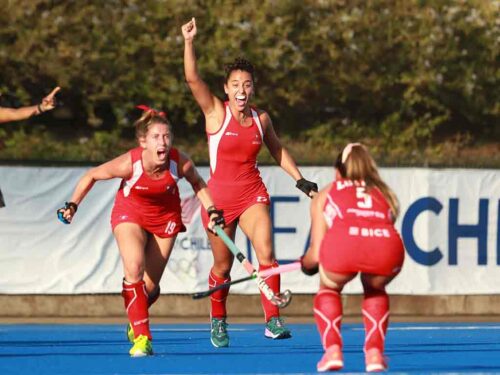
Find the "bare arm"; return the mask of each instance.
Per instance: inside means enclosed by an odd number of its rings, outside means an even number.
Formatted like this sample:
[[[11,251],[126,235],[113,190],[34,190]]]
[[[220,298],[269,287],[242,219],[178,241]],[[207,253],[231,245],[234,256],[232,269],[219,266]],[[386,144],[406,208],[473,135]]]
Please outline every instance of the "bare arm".
[[[303,177],[298,169],[294,160],[287,150],[282,145],[279,139],[274,130],[270,116],[266,112],[262,112],[259,116],[263,127],[264,135],[264,141],[270,152],[272,156],[276,161],[281,168],[282,168],[296,181]]]
[[[89,169],[79,181],[71,197],[70,202],[73,202],[77,206],[81,203],[84,198],[91,189],[96,181],[102,180],[106,180],[119,177],[120,178],[128,178],[132,172],[132,165],[130,155],[131,154],[127,153],[94,168]],[[71,222],[75,212],[73,208],[70,207],[63,209],[63,216],[67,221]]]
[[[271,119],[266,112],[260,112],[259,117],[262,124],[264,133],[264,141],[270,152],[273,157],[277,162],[296,182],[296,187],[303,192],[309,197],[313,197],[318,191],[318,187],[316,183],[304,179],[297,166],[293,158],[289,153],[282,145],[274,130]]]
[[[222,211],[216,209],[208,188],[205,182],[198,172],[192,160],[187,155],[180,153],[180,160],[182,174],[191,185],[193,190],[205,209],[208,211],[210,218],[208,229],[213,232],[213,226],[218,225],[224,228],[225,223]]]
[[[323,210],[328,192],[331,187],[330,183],[326,188],[322,189],[319,193],[314,196],[311,202],[310,212],[311,218],[311,238],[310,245],[302,260],[303,269],[309,270],[313,270],[318,267],[319,261],[319,251],[322,240],[328,228],[323,216]]]
[[[197,197],[200,201],[205,209],[207,209],[215,204],[213,202],[210,193],[204,180],[199,174],[197,170],[193,161],[186,155],[180,152],[180,160],[181,170],[183,175],[190,184]]]
[[[56,104],[55,101],[55,96],[60,89],[59,87],[55,87],[50,94],[43,98],[41,103],[36,105],[23,107],[15,109],[13,108],[0,108],[0,123],[23,120],[42,113],[54,109]]]
[[[193,17],[190,21],[182,26],[182,32],[185,40],[184,57],[184,64],[185,78],[195,99],[205,116],[207,131],[212,132],[216,131],[222,121],[224,114],[224,110],[222,101],[214,95],[213,95],[208,86],[202,79],[198,72],[194,44],[194,38],[197,32],[196,22]]]

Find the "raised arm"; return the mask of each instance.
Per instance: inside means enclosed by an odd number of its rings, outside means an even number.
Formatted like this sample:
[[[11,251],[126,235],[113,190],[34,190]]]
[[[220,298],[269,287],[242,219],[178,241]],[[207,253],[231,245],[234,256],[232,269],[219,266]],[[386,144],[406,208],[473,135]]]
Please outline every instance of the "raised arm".
[[[51,93],[42,99],[42,102],[36,105],[23,107],[19,108],[10,108],[0,107],[0,123],[23,120],[50,110],[54,109],[56,105],[55,96],[60,89],[60,87],[56,87]]]
[[[199,174],[193,161],[188,156],[181,152],[179,160],[182,174],[190,184],[198,199],[209,214],[210,218],[209,229],[212,230],[213,225],[216,224],[223,227],[225,224],[222,211],[216,209],[208,188],[203,178]]]
[[[185,42],[184,55],[184,64],[185,78],[195,99],[205,116],[206,120],[207,131],[216,131],[219,124],[222,120],[224,112],[223,104],[221,100],[212,94],[208,86],[202,79],[198,72],[194,44],[194,39],[197,32],[195,17],[190,21],[182,26],[182,31]]]
[[[61,212],[64,219],[69,223],[72,219],[80,203],[91,189],[96,181],[102,180],[106,180],[114,178],[129,178],[132,172],[132,166],[130,154],[126,153],[112,160],[93,168],[89,169],[79,181],[72,195],[69,203],[57,211]]]
[[[294,160],[285,147],[283,147],[277,135],[276,134],[269,115],[265,112],[261,112],[259,115],[260,120],[264,129],[264,141],[272,156],[276,161],[280,167],[284,169],[296,182],[296,187],[298,188],[311,198],[319,190],[316,184],[303,178]]]

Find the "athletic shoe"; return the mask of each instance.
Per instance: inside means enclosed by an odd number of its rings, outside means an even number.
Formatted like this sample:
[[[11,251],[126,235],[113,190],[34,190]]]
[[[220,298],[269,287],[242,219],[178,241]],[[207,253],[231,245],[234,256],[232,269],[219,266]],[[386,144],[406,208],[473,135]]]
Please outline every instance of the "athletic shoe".
[[[227,331],[227,324],[224,318],[211,318],[211,333],[210,331],[211,338],[211,342],[214,347],[229,347],[229,337]]]
[[[135,335],[134,337],[134,332],[131,324],[129,323],[127,326],[126,332],[126,336],[129,342],[134,343]]]
[[[322,372],[338,370],[342,369],[344,364],[343,357],[341,349],[339,345],[331,345],[325,352],[323,356],[317,365],[317,371]]]
[[[371,348],[365,352],[366,372],[381,372],[387,370],[387,366],[385,358],[380,349],[376,348]]]
[[[266,323],[265,330],[265,337],[273,339],[283,339],[290,338],[291,334],[290,330],[285,327],[283,320],[279,317],[273,317]]]
[[[138,337],[133,340],[134,344],[132,348],[131,348],[129,352],[132,358],[133,357],[141,357],[153,355],[153,351],[151,342],[148,338],[148,337],[143,335],[139,335]]]

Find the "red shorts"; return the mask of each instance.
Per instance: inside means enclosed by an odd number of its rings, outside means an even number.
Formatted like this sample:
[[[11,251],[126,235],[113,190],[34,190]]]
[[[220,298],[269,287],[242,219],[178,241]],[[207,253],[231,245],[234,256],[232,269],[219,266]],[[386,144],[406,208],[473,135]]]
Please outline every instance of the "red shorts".
[[[217,209],[222,209],[226,225],[230,224],[235,220],[237,220],[244,211],[254,204],[261,204],[270,205],[270,200],[269,195],[265,186],[260,179],[256,182],[241,184],[235,184],[219,183],[209,179],[208,186],[212,198]],[[203,226],[206,228],[208,223],[208,216],[206,210],[201,209]]]
[[[323,239],[320,249],[320,263],[325,270],[336,273],[348,274],[360,272],[388,276],[396,275],[401,269],[404,259],[404,246],[399,234],[392,225],[378,225],[371,223],[365,225],[358,223],[349,224],[338,221],[328,231]]]
[[[169,212],[160,216],[155,216],[154,220],[152,220],[142,213],[121,207],[114,206],[111,215],[111,224],[113,231],[118,224],[126,222],[135,223],[148,232],[156,235],[162,238],[168,238],[176,236],[180,232],[186,231],[186,229],[182,222],[181,215],[176,212]]]

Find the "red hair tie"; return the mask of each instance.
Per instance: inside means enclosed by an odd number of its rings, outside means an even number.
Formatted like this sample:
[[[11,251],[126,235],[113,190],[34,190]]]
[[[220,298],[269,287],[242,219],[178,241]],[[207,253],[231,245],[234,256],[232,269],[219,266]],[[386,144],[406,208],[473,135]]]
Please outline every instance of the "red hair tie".
[[[140,109],[145,112],[150,111],[155,115],[157,115],[161,117],[166,118],[166,112],[162,111],[158,111],[146,105],[137,105],[136,108]]]

